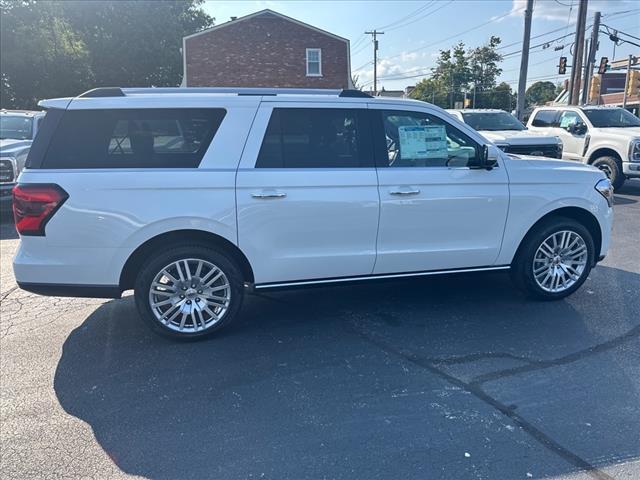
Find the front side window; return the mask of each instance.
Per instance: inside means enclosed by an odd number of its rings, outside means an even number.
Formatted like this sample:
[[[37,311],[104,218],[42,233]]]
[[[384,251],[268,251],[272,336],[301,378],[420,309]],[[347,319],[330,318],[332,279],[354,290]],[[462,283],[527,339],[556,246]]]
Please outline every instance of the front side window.
[[[256,168],[353,168],[372,164],[366,125],[366,110],[322,108],[313,109],[305,108],[275,108],[272,113],[256,164]]]
[[[553,127],[556,119],[557,114],[557,110],[539,110],[536,114],[532,122],[532,126],[537,127]]]
[[[70,110],[65,112],[54,135],[43,162],[43,168],[194,168],[198,166],[223,119],[226,110],[220,109],[113,109],[109,110]]]
[[[462,114],[465,123],[471,126],[474,130],[495,131],[510,130],[521,131],[525,129],[525,126],[514,116],[506,112],[483,112],[471,113],[463,112]]]
[[[307,48],[306,51],[306,72],[307,76],[322,76],[321,61],[321,49],[317,48]]]
[[[405,111],[382,111],[382,120],[386,145],[386,157],[383,166],[396,167],[466,167],[475,164],[479,158],[480,148],[476,142],[444,120],[426,113]]]

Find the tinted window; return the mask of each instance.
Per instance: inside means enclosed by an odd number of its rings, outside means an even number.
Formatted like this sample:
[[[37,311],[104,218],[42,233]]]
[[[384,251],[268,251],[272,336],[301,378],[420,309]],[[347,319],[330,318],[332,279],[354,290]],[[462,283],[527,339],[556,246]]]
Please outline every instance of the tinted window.
[[[198,167],[226,112],[221,109],[156,109],[128,110],[113,109],[109,110],[73,110],[65,112],[52,139],[41,168],[183,168]]]
[[[542,110],[537,112],[532,122],[532,126],[541,127],[553,127],[557,115],[557,111],[553,110]]]
[[[256,165],[257,168],[352,168],[372,165],[372,156],[370,152],[369,132],[365,110],[347,109],[328,109],[285,108],[274,109],[264,138]]]
[[[386,147],[386,157],[382,166],[397,167],[462,167],[474,164],[479,157],[479,147],[473,140],[459,130],[440,118],[425,113],[404,111],[382,111],[382,118]]]

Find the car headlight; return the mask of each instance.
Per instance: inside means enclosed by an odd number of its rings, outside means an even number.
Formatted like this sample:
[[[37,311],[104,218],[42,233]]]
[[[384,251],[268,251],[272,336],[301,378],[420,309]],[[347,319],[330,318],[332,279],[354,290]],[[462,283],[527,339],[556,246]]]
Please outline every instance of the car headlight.
[[[609,207],[612,207],[614,202],[614,190],[609,178],[599,180],[595,186],[595,188],[607,201]]]
[[[640,162],[640,139],[636,139],[630,142],[629,150],[629,154],[628,157],[630,162]]]

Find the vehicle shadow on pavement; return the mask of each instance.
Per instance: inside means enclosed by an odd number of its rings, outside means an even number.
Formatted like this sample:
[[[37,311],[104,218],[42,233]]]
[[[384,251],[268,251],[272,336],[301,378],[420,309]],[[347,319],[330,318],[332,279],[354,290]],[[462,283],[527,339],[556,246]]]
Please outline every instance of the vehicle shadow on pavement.
[[[55,393],[65,411],[89,424],[101,446],[122,471],[150,478],[472,478],[537,478],[585,469],[608,479],[600,469],[640,457],[640,399],[637,374],[640,365],[638,296],[640,275],[600,265],[579,292],[560,302],[534,302],[521,298],[504,274],[475,274],[271,293],[247,297],[239,322],[218,337],[195,343],[177,343],[151,335],[139,319],[131,297],[103,304],[67,337],[55,376]]]

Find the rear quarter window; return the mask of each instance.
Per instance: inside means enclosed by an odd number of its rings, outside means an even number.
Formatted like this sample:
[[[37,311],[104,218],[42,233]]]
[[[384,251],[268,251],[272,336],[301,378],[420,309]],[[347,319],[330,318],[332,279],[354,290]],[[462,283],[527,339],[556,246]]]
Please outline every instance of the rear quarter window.
[[[199,165],[226,113],[224,109],[115,109],[111,110],[69,110],[65,111],[53,135],[40,168],[62,169],[79,168],[195,168]]]
[[[558,111],[554,110],[539,110],[535,115],[532,122],[532,126],[537,127],[551,127],[555,126]]]

